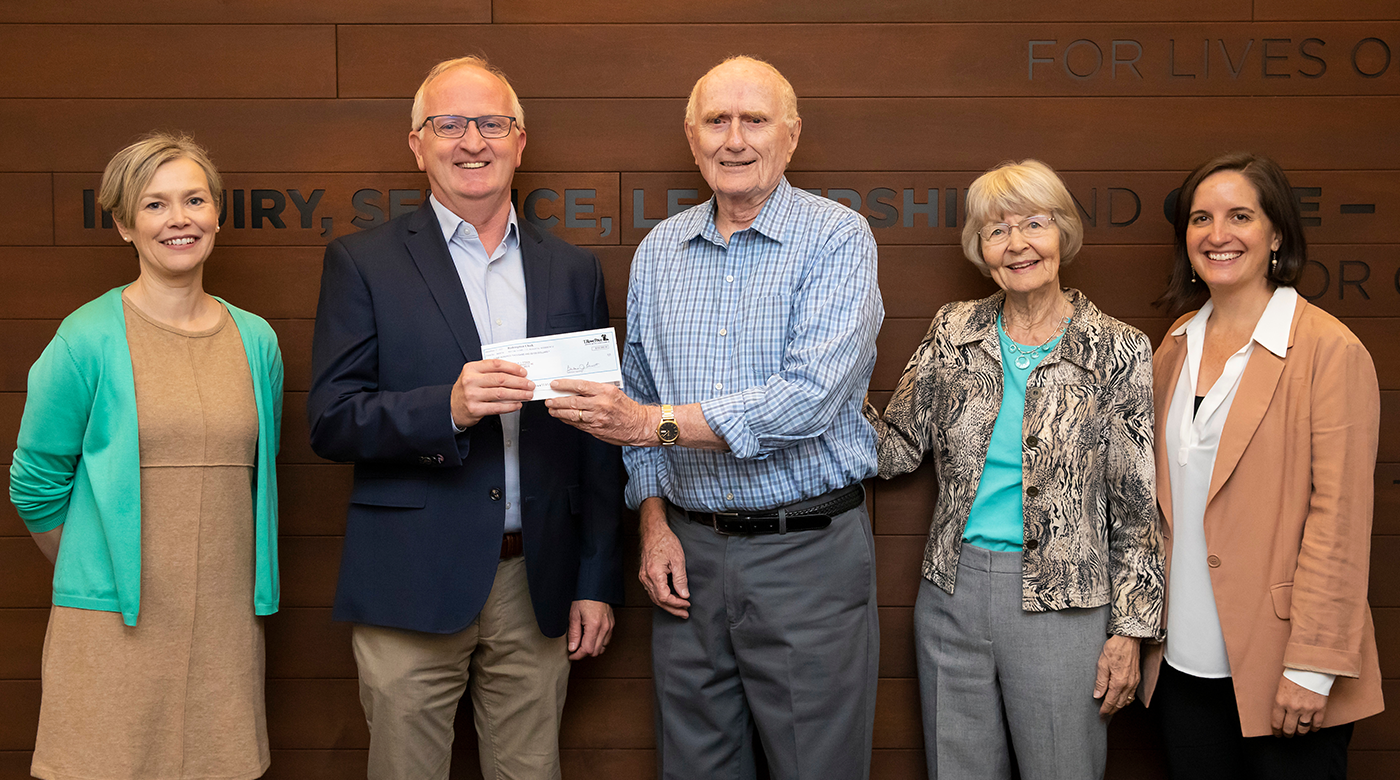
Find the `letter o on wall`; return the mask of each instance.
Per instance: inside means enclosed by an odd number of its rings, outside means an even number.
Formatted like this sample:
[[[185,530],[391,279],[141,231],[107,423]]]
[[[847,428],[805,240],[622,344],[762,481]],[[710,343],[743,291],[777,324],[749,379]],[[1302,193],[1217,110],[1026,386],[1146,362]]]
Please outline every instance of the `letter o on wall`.
[[[1093,41],[1086,39],[1080,39],[1074,41],[1066,47],[1063,55],[1062,62],[1065,72],[1072,77],[1079,80],[1087,79],[1098,73],[1103,63],[1103,53],[1101,48]],[[1071,58],[1076,47],[1086,46],[1093,49],[1095,60],[1093,68],[1086,73],[1077,72],[1071,65]]]

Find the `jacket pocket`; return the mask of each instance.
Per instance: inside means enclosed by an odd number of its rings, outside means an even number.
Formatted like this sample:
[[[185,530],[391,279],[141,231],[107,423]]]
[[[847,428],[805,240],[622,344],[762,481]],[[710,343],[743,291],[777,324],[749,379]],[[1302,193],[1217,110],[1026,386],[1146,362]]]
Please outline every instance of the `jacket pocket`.
[[[576,313],[552,314],[547,319],[547,326],[550,331],[569,332],[584,330],[587,325],[586,315],[580,312]]]
[[[1289,621],[1291,612],[1291,594],[1293,583],[1288,582],[1271,586],[1270,593],[1275,614],[1280,619]]]
[[[349,503],[373,506],[404,508],[424,508],[426,501],[427,483],[421,480],[407,479],[385,479],[361,478],[356,480]]]

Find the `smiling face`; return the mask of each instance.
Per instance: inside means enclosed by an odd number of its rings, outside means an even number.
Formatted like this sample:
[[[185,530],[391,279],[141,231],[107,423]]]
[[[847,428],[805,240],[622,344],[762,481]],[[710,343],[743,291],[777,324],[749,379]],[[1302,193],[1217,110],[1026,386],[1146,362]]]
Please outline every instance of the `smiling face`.
[[[801,128],[800,118],[789,122],[776,76],[764,69],[740,61],[720,66],[706,76],[697,89],[693,123],[686,123],[685,132],[698,167],[723,208],[759,207],[776,188],[796,148]]]
[[[1266,275],[1271,253],[1279,248],[1282,239],[1263,211],[1254,185],[1239,171],[1225,170],[1213,174],[1204,179],[1194,192],[1186,232],[1186,245],[1192,267],[1214,296],[1221,292],[1254,287],[1267,291],[1269,287]]]
[[[164,279],[173,280],[200,272],[214,245],[218,216],[204,171],[196,162],[184,157],[171,160],[159,166],[137,200],[131,226],[117,225],[119,233],[137,249],[142,274],[153,274]]]
[[[1003,243],[991,246],[982,245],[982,257],[994,281],[1009,294],[1027,295],[1046,288],[1054,290],[1059,288],[1058,272],[1060,264],[1060,234],[1057,226],[1028,241],[1019,228],[1010,231],[1010,237]],[[1014,225],[1022,224],[1028,217],[1047,214],[1046,210],[1027,214],[1005,213],[994,221]]]
[[[513,174],[521,162],[526,141],[524,130],[517,126],[503,139],[483,139],[473,121],[461,138],[449,139],[438,137],[430,124],[409,133],[409,144],[420,170],[426,172],[434,195],[448,209],[477,225],[476,219],[493,216],[508,205]],[[465,66],[446,72],[429,83],[424,95],[425,116],[452,115],[471,117],[487,115],[513,116],[511,93],[504,83],[492,74],[475,67]]]

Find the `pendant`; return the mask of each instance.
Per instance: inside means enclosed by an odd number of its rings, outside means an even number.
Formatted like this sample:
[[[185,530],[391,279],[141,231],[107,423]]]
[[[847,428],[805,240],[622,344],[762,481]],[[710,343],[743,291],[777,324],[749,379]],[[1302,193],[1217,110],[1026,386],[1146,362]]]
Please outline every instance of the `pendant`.
[[[1030,358],[1023,354],[1017,357],[1014,364],[1020,369],[1024,369],[1028,368],[1030,364]]]

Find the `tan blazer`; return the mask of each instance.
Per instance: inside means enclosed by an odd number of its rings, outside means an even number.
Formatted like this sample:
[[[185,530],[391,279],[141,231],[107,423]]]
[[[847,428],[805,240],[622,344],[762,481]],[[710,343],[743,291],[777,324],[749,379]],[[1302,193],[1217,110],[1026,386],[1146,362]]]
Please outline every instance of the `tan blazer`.
[[[1227,418],[1212,475],[1204,521],[1212,586],[1225,640],[1244,737],[1271,735],[1271,712],[1280,676],[1286,666],[1336,674],[1323,725],[1338,725],[1376,714],[1384,708],[1372,616],[1366,599],[1379,419],[1379,389],[1371,357],[1359,340],[1335,318],[1300,298],[1292,322],[1285,360],[1260,347],[1253,350]],[[1154,356],[1157,497],[1163,516],[1170,573],[1172,506],[1164,433],[1167,411],[1187,354],[1186,337],[1169,333]],[[1164,646],[1153,644],[1144,655],[1143,700],[1149,704]],[[1173,332],[1192,315],[1188,314],[1171,327]]]

